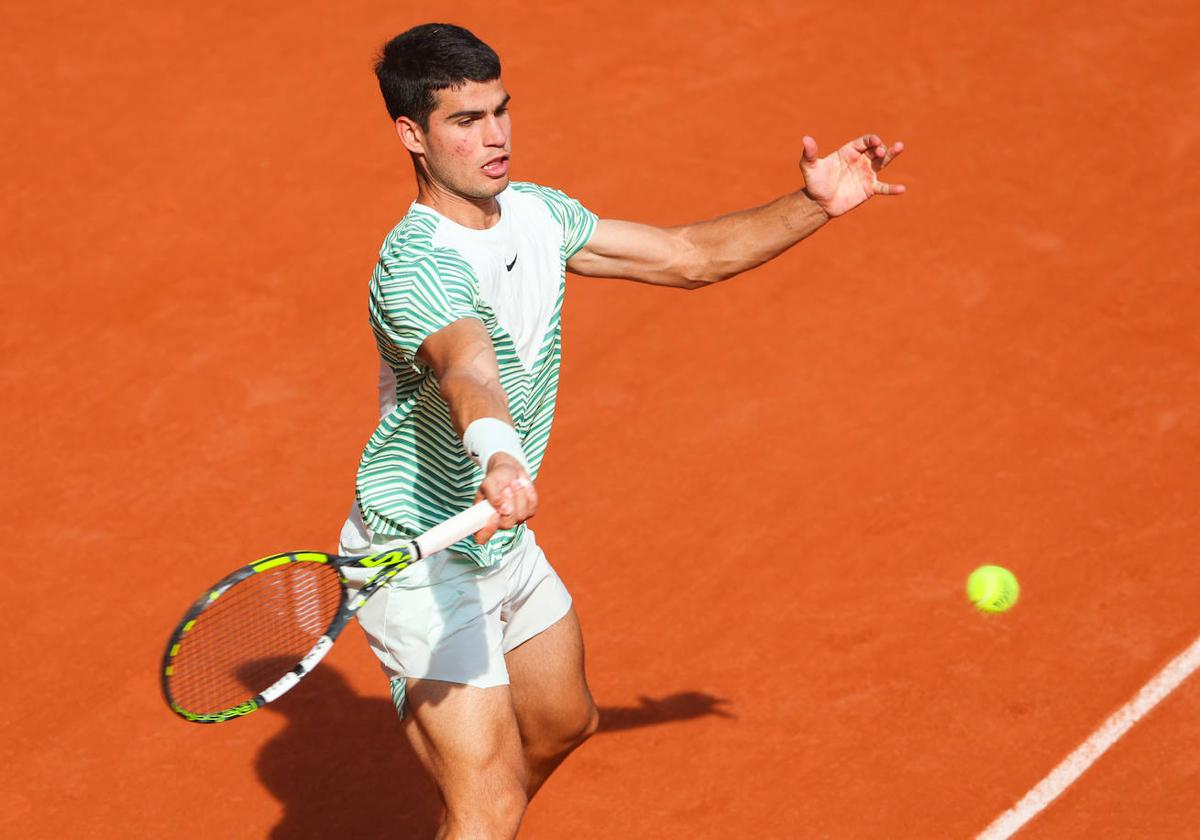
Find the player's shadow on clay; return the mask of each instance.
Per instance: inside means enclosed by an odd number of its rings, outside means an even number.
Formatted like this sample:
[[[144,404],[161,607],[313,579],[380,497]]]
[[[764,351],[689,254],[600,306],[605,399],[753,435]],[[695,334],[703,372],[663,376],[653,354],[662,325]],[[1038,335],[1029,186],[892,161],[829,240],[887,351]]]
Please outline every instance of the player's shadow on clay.
[[[261,748],[255,763],[260,780],[283,807],[283,817],[268,836],[273,840],[325,840],[336,837],[357,838],[396,837],[428,838],[434,836],[441,812],[440,797],[405,738],[390,698],[358,696],[336,668],[326,664],[315,669],[302,684],[254,716],[276,713],[287,719],[285,728]]]
[[[440,797],[411,749],[389,698],[358,696],[337,669],[326,663],[312,672],[301,685],[255,715],[278,714],[287,719],[285,728],[262,747],[255,762],[260,781],[283,806],[283,817],[268,836],[273,840],[325,840],[332,837],[432,837],[442,814]],[[726,701],[701,692],[682,692],[657,698],[642,696],[635,706],[601,706],[600,734],[708,716],[734,717],[721,707]],[[291,663],[272,663],[267,670],[276,673]]]

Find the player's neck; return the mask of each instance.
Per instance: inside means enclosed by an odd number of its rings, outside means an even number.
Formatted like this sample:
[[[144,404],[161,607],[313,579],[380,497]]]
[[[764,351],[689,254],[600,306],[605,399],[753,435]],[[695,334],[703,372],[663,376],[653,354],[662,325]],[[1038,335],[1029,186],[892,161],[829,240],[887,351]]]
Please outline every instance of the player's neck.
[[[495,197],[480,199],[465,197],[419,178],[417,202],[431,208],[451,220],[464,227],[480,230],[490,228],[499,222],[501,213],[499,204]]]

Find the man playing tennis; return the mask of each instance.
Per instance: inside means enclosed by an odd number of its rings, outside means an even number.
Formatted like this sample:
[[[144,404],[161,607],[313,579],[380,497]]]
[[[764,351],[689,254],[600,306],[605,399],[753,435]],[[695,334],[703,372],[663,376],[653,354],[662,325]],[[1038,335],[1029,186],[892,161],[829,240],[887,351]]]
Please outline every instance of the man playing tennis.
[[[537,512],[536,478],[547,444],[554,409],[560,361],[560,319],[566,272],[692,289],[708,286],[768,261],[830,221],[877,194],[899,194],[905,187],[880,182],[876,176],[904,147],[867,134],[822,159],[812,138],[802,138],[804,187],[764,206],[673,229],[598,218],[578,202],[551,188],[509,181],[511,116],[498,56],[468,31],[451,25],[429,24],[410,29],[385,45],[375,70],[399,139],[412,158],[418,182],[417,198],[383,244],[370,287],[370,317],[381,359],[381,421],[365,447],[358,474],[356,504],[342,532],[340,554],[386,551],[485,497],[499,512],[477,536],[411,567],[367,602],[357,616],[386,672],[415,750],[437,783],[447,809],[440,838],[509,838],[515,835],[528,801],[559,763],[597,729],[598,716],[585,679],[582,637],[569,595],[524,523]]]

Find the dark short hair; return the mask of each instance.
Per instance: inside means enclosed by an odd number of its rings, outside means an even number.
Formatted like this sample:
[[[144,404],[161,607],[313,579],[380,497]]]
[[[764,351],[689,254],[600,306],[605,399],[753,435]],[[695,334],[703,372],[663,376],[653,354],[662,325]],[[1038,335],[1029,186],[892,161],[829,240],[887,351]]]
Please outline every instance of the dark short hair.
[[[436,91],[459,87],[468,82],[484,82],[499,78],[501,71],[500,61],[496,53],[467,29],[450,24],[428,23],[411,28],[387,42],[381,50],[374,68],[388,112],[393,121],[402,115],[411,118],[427,131],[429,116],[437,106]]]

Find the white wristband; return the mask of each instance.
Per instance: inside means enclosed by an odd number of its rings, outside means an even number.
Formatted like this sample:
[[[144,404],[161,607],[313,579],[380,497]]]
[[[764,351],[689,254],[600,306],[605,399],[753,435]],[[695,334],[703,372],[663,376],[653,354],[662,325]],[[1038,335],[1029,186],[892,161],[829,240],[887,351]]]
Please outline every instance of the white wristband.
[[[509,424],[497,418],[485,417],[476,420],[469,424],[463,435],[463,442],[467,455],[485,471],[492,456],[499,452],[503,452],[515,458],[528,473],[529,466],[516,430]]]

